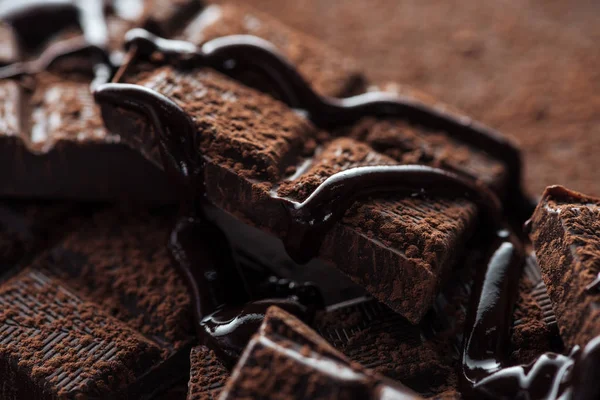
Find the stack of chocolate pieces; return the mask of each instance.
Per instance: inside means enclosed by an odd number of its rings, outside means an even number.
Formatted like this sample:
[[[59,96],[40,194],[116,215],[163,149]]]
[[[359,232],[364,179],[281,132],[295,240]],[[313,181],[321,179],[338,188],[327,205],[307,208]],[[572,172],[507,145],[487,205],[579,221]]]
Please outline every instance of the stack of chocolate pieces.
[[[208,5],[194,1],[115,1],[2,4],[0,88],[0,196],[0,399],[103,398],[321,398],[419,399],[430,398],[596,398],[598,388],[591,372],[598,364],[594,296],[599,282],[596,210],[600,201],[559,188],[548,189],[528,225],[531,244],[519,227],[534,209],[520,186],[521,162],[518,149],[502,135],[434,101],[365,91],[369,84],[355,61],[253,9],[230,5]]]

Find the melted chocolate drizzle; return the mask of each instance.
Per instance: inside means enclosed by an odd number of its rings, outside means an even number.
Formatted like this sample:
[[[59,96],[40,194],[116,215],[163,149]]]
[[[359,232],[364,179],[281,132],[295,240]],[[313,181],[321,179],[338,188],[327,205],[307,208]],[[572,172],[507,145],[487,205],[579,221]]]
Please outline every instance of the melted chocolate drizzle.
[[[525,195],[521,187],[521,158],[519,150],[504,136],[467,117],[454,115],[404,97],[387,93],[371,92],[347,98],[332,98],[317,94],[291,63],[282,56],[271,43],[257,37],[246,35],[235,35],[218,38],[207,42],[200,47],[186,41],[172,40],[160,38],[143,29],[133,29],[126,34],[125,47],[134,49],[135,56],[148,57],[156,52],[162,55],[164,61],[184,68],[211,67],[227,74],[235,69],[256,70],[268,77],[281,100],[291,107],[305,111],[312,122],[321,127],[325,128],[353,123],[366,116],[400,118],[433,130],[439,130],[458,140],[462,141],[482,150],[504,163],[509,171],[508,175],[510,203],[515,206],[520,218],[524,219],[530,215],[534,207],[534,202]]]
[[[569,356],[547,353],[528,366],[509,366],[508,359],[509,323],[518,291],[518,284],[525,258],[523,247],[514,235],[502,227],[499,199],[485,187],[448,171],[417,165],[354,168],[334,175],[323,182],[303,203],[278,198],[289,212],[289,225],[285,248],[295,259],[304,261],[317,254],[320,239],[356,200],[366,195],[393,191],[411,194],[424,189],[437,195],[465,196],[477,203],[491,223],[494,233],[489,235],[490,258],[476,282],[463,351],[462,385],[464,394],[472,397],[501,398],[524,396],[531,398],[558,398],[572,394],[576,398],[586,399],[597,398],[599,386],[588,371],[599,364],[600,340],[590,342],[584,351],[577,349]],[[505,162],[510,172],[512,201],[524,207],[523,216],[531,212],[531,203],[522,192],[520,186],[520,157],[517,149],[497,134],[467,119],[461,119],[404,99],[380,93],[371,93],[345,99],[333,99],[317,95],[292,66],[274,51],[272,46],[257,38],[245,36],[226,37],[208,42],[199,49],[191,43],[158,38],[141,29],[128,33],[128,45],[139,56],[160,52],[166,61],[185,67],[209,66],[226,72],[229,64],[260,69],[276,82],[282,98],[291,106],[305,110],[311,120],[322,126],[351,122],[365,116],[394,116],[435,129],[440,129],[485,151]],[[190,154],[172,139],[174,131],[184,143],[193,140],[195,129],[188,115],[172,101],[151,90],[137,85],[107,84],[95,91],[97,102],[147,111],[158,132],[166,168],[170,165],[187,172],[191,155],[196,172],[202,175],[202,162],[196,146],[192,147],[196,155]],[[231,355],[240,353],[228,335],[242,319],[254,328],[258,320],[250,316],[256,303],[240,311],[219,307],[217,313],[203,319],[201,325],[214,345],[222,354]],[[203,264],[195,262],[182,267],[189,269]],[[225,332],[224,336],[215,337],[218,330]],[[222,318],[234,324],[223,323]]]
[[[204,160],[197,150],[195,126],[189,116],[172,100],[147,88],[136,85],[120,84],[108,84],[100,87],[94,94],[99,102],[114,102],[123,104],[147,116],[156,128],[163,165],[179,192],[181,217],[171,235],[168,246],[174,263],[187,286],[192,299],[195,323],[199,338],[232,367],[252,335],[256,332],[269,306],[276,305],[306,321],[311,321],[316,310],[323,307],[322,295],[313,287],[288,283],[288,290],[282,290],[284,285],[277,285],[280,290],[269,293],[281,298],[254,299],[234,256],[234,252],[223,232],[206,217],[201,206],[204,196],[204,177],[203,172]]]

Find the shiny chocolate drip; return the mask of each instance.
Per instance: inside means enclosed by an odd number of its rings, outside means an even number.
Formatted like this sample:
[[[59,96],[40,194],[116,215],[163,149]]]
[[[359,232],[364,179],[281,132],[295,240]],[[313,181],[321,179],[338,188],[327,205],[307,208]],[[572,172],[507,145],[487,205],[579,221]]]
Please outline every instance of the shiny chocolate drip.
[[[91,64],[95,77],[91,85],[92,89],[98,85],[109,81],[112,75],[113,70],[107,49],[108,35],[104,12],[104,2],[100,0],[83,1],[69,0],[25,0],[21,2],[4,2],[0,7],[0,19],[14,26],[20,36],[27,36],[28,32],[40,32],[41,37],[28,40],[39,43],[46,39],[48,33],[43,29],[48,19],[54,22],[48,25],[54,29],[58,26],[69,26],[69,15],[76,16],[83,32],[83,37],[77,37],[63,40],[51,45],[42,52],[37,58],[30,61],[16,62],[0,68],[0,79],[19,78],[23,76],[33,75],[49,69],[59,61],[67,58],[76,56],[82,59],[92,59]],[[21,39],[27,41],[27,37]]]
[[[485,268],[480,271],[475,282],[468,318],[462,358],[461,390],[468,398],[485,399],[501,399],[524,398],[534,400],[551,399],[583,399],[588,400],[600,398],[600,384],[591,371],[597,371],[600,366],[600,337],[591,341],[582,352],[577,346],[568,356],[549,352],[541,355],[530,364],[511,366],[509,360],[510,323],[515,301],[518,295],[518,288],[524,255],[521,245],[506,231],[499,231],[496,236],[490,239],[491,253]]]
[[[185,41],[162,39],[142,29],[135,29],[128,32],[126,39],[126,47],[135,49],[136,56],[147,57],[154,53],[160,53],[166,62],[186,68],[205,66],[227,73],[234,69],[247,69],[258,70],[273,82],[280,98],[291,107],[301,109],[307,113],[309,119],[319,126],[324,127],[338,126],[352,123],[364,117],[369,116],[400,118],[433,130],[443,131],[452,137],[470,144],[484,151],[505,164],[509,172],[509,184],[508,191],[511,204],[523,220],[531,215],[535,204],[523,193],[520,180],[522,167],[519,150],[507,138],[467,117],[453,115],[410,99],[387,93],[367,93],[343,99],[322,96],[316,93],[293,66],[268,42],[254,36],[236,35],[219,38],[207,42],[200,47]]]
[[[447,197],[465,197],[477,204],[485,217],[493,224],[497,224],[501,221],[500,204],[495,195],[486,188],[448,171],[421,165],[400,165],[396,166],[376,166],[358,167],[337,173],[326,179],[304,202],[296,202],[288,199],[280,198],[289,214],[288,233],[283,242],[288,253],[296,262],[303,263],[317,256],[325,235],[356,201],[369,195],[389,193],[398,193],[410,196],[420,194],[424,188],[427,195],[439,195]]]
[[[232,367],[252,335],[256,332],[269,306],[276,305],[306,321],[311,321],[317,309],[323,306],[322,297],[314,292],[315,288],[310,286],[287,283],[288,290],[281,290],[286,285],[271,283],[271,287],[276,286],[276,290],[267,293],[282,297],[254,300],[234,256],[234,252],[223,232],[206,217],[201,206],[204,195],[204,160],[197,148],[195,126],[190,118],[175,102],[156,92],[138,85],[118,84],[105,84],[95,91],[96,100],[102,103],[122,104],[146,116],[153,124],[165,170],[179,191],[181,216],[171,234],[168,246],[175,266],[187,286],[191,296],[197,333],[202,342],[220,355],[223,360]]]
[[[277,198],[289,212],[287,249],[295,258],[304,260],[316,254],[319,240],[357,199],[369,194],[400,192],[411,194],[425,190],[436,195],[465,196],[476,202],[491,222],[486,226],[496,231],[489,238],[490,258],[476,283],[463,354],[462,386],[465,394],[472,397],[499,398],[526,396],[533,398],[559,397],[572,393],[586,400],[596,394],[597,386],[587,373],[574,380],[570,369],[579,370],[598,363],[596,344],[584,352],[576,351],[569,357],[548,353],[529,366],[509,366],[507,350],[509,337],[509,323],[517,293],[525,255],[522,246],[515,236],[502,228],[498,199],[484,187],[444,170],[418,166],[385,166],[356,168],[333,175],[322,184],[303,203]],[[274,80],[279,82],[289,104],[304,108],[312,119],[323,125],[335,120],[346,123],[366,115],[393,115],[442,129],[504,160],[512,171],[513,189],[519,188],[518,174],[520,167],[518,152],[506,141],[478,126],[402,100],[381,94],[369,94],[348,99],[328,99],[316,95],[293,69],[268,47],[254,38],[232,37],[209,42],[200,49],[186,42],[163,40],[140,30],[129,33],[129,43],[140,55],[160,51],[166,60],[190,67],[205,65],[223,69],[226,60],[251,63],[270,70]],[[120,107],[139,109],[155,102],[160,95],[136,85],[106,84],[95,92],[97,101]],[[194,127],[188,118],[162,112],[163,100],[159,100],[152,120],[159,133],[162,127],[187,123],[188,127],[180,132],[194,132]],[[204,321],[204,328],[211,332],[221,329],[229,331],[216,315]],[[245,315],[220,307],[217,311],[224,319],[237,321]],[[209,336],[219,349],[236,347],[225,344],[227,337],[217,339],[212,332]],[[164,152],[175,154],[167,145]],[[176,157],[171,161],[188,162]]]

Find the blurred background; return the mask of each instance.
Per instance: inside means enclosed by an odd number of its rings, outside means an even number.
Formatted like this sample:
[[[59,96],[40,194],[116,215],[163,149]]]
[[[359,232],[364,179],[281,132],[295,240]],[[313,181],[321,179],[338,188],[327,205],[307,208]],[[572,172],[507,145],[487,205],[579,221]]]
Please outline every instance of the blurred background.
[[[310,0],[294,1],[268,0],[226,0],[227,3],[247,4],[271,15],[293,27],[322,40],[357,60],[372,81],[390,89],[389,81],[396,84],[391,86],[401,92],[411,87],[432,95],[516,139],[523,149],[526,166],[526,186],[531,194],[539,196],[547,185],[562,184],[591,195],[600,195],[600,22],[600,2],[592,0],[498,0],[494,1],[378,0]]]

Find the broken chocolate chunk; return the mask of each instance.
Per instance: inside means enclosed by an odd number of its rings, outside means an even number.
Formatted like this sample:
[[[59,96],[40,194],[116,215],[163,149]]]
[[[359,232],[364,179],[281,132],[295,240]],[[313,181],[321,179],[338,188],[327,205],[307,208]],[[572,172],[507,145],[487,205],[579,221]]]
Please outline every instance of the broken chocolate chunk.
[[[0,301],[2,308],[0,315],[0,375],[3,383],[0,394],[3,399],[32,398],[123,396],[127,391],[129,386],[160,361],[160,347],[121,322],[109,316],[94,304],[81,299],[59,280],[51,277],[36,269],[27,269],[0,286]]]
[[[350,361],[343,355],[337,351],[315,332],[292,316],[273,306],[268,312],[258,334],[250,342],[221,395],[222,399],[246,397],[275,398],[279,396],[288,396],[295,398],[336,399],[340,398],[357,399],[416,399],[420,397],[399,383],[384,378]]]
[[[560,186],[547,187],[530,223],[530,235],[558,324],[562,338],[570,349],[575,345],[584,346],[592,339],[600,334],[600,313],[597,308],[597,302],[600,301],[599,279],[600,267],[600,199],[583,195]]]
[[[137,85],[125,87],[132,92],[143,86],[144,96],[165,95],[151,101],[172,101],[171,107],[186,115],[181,121],[193,120],[193,129],[200,134],[198,146],[205,156],[204,175],[208,200],[222,209],[280,237],[285,237],[289,218],[280,204],[281,199],[298,202],[305,200],[312,190],[333,174],[353,167],[402,163],[375,151],[364,143],[347,138],[335,138],[320,130],[283,105],[209,69],[188,70],[169,66],[162,66],[133,76],[126,74],[124,79]],[[386,195],[379,199],[362,202],[347,213],[342,223],[336,224],[322,240],[320,257],[336,266],[382,301],[414,322],[419,321],[430,306],[439,288],[440,278],[456,260],[477,222],[477,207],[468,200],[459,197],[427,199],[417,196],[400,196]],[[96,93],[97,100],[102,104],[105,121],[110,129],[157,164],[161,164],[156,147],[156,131],[145,117],[148,109],[143,106],[133,110],[131,106],[136,100],[128,101],[129,107],[121,103],[125,97],[136,95],[122,92],[113,96],[110,91],[119,87],[108,85]],[[486,175],[501,188],[505,173]],[[135,39],[147,44],[154,39],[137,31]],[[473,175],[474,164],[459,173],[466,176]],[[175,121],[172,115],[161,121],[153,117],[153,122],[168,123]],[[162,45],[168,42],[155,40],[154,44]],[[465,151],[473,148],[466,144],[461,148]]]
[[[214,352],[204,346],[199,346],[192,349],[190,357],[191,361],[190,378],[188,386],[188,391],[187,400],[198,400],[217,399],[225,384],[230,375],[230,373],[221,362]]]

